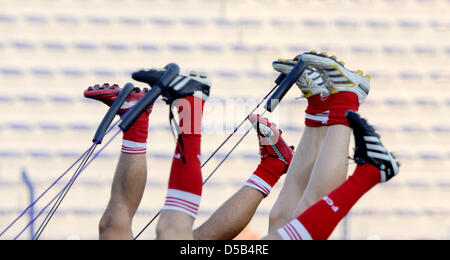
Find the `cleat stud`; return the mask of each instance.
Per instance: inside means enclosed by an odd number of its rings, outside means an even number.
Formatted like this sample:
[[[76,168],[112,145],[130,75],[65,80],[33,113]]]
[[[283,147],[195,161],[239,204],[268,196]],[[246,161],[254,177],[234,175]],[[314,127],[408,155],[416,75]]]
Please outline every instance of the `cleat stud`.
[[[315,54],[319,53],[317,51],[313,50],[309,52],[311,52],[311,53]]]
[[[330,57],[334,60],[337,60],[337,57],[336,56],[332,56]]]
[[[328,56],[327,52],[321,52],[320,55],[327,56]]]
[[[341,61],[339,61],[339,65],[340,64],[343,66],[345,66],[345,62]]]

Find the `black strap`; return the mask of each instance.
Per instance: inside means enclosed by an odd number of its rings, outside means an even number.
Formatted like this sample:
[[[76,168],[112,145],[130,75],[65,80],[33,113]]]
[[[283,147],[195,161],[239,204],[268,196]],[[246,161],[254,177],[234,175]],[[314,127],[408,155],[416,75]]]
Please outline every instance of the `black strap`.
[[[177,152],[179,153],[184,164],[186,164],[187,163],[185,155],[184,144],[180,128],[179,127],[179,122],[176,121],[174,114],[172,110],[172,104],[170,104],[169,113],[169,121],[173,136],[176,143],[177,143],[176,148]],[[178,136],[178,141],[177,139]]]

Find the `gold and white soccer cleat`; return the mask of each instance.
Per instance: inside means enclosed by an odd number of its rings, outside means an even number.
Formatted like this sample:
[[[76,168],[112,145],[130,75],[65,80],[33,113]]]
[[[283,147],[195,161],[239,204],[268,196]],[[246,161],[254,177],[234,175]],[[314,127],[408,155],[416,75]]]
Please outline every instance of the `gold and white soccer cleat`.
[[[331,94],[333,94],[346,91],[355,93],[358,97],[360,104],[364,102],[370,90],[370,76],[365,74],[361,71],[351,71],[345,68],[343,62],[338,62],[334,56],[328,56],[324,52],[319,54],[314,51],[298,55],[306,64],[315,68],[321,75]]]
[[[329,96],[330,93],[324,81],[319,73],[312,67],[307,67],[305,71],[299,78],[296,83],[299,88],[302,92],[305,98],[309,98],[316,95]],[[273,68],[277,71],[286,75],[290,73],[293,68],[299,61],[287,59],[280,59],[273,62]]]

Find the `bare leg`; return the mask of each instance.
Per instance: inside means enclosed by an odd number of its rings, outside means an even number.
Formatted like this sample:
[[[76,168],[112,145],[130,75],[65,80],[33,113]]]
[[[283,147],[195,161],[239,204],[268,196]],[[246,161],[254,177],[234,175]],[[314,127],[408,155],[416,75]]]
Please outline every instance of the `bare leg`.
[[[152,112],[148,109],[140,115],[134,123],[123,135],[121,153],[114,177],[111,192],[109,203],[101,219],[99,226],[99,235],[100,239],[133,239],[131,227],[132,220],[142,198],[146,183],[147,176],[146,161],[147,143],[149,114]],[[102,87],[96,85],[87,89],[84,93],[84,97],[104,102],[108,107],[112,105],[121,91],[121,88],[117,85],[104,84]],[[129,95],[126,100],[128,104],[138,101],[145,93],[136,88]],[[123,104],[118,114],[123,116],[130,107]]]
[[[329,57],[324,53],[318,54],[315,52],[301,54],[302,61],[315,68],[306,74],[311,75],[319,74],[317,77],[313,78],[302,75],[297,83],[306,97],[311,96],[308,100],[308,107],[306,111],[306,118],[305,122],[308,126],[308,119],[313,120],[319,119],[324,116],[328,117],[326,123],[329,127],[317,159],[312,170],[311,176],[301,199],[294,214],[291,217],[297,216],[339,185],[345,180],[347,169],[348,146],[350,138],[351,130],[348,126],[345,114],[348,110],[357,111],[360,105],[365,99],[370,89],[370,77],[364,76],[362,71],[354,72],[343,67],[344,63],[336,61],[336,57]],[[273,63],[276,70],[286,74],[290,72],[296,61],[282,60]],[[326,86],[329,95],[328,102],[328,113],[322,111],[324,107],[319,103],[323,96],[322,94],[314,96],[314,92],[319,92],[320,86]],[[314,81],[321,78],[322,82]]]
[[[195,220],[194,218],[182,212],[176,211],[162,211],[160,218],[157,225],[157,240],[193,240],[192,227]]]
[[[282,240],[282,237],[275,231],[271,231],[269,234],[262,238],[260,239],[263,240]]]
[[[276,202],[270,213],[269,232],[274,231],[291,221],[299,201],[302,197],[309,180],[317,155],[319,152],[324,138],[327,132],[327,127],[306,127],[302,138],[296,150],[296,152],[289,168],[287,174],[283,187]]]
[[[305,130],[301,139],[292,163],[289,168],[287,176],[284,185],[276,202],[270,213],[269,232],[274,231],[291,221],[293,215],[300,199],[304,196],[305,190],[310,181],[312,170],[328,129],[328,124],[330,109],[330,94],[319,72],[311,68],[307,68],[297,81],[297,85],[300,89],[307,100],[308,105],[305,111]],[[274,69],[284,74],[288,74],[296,64],[295,61],[289,60],[281,59],[273,63]]]
[[[244,186],[228,200],[204,223],[201,226],[194,230],[194,239],[201,240],[230,240],[237,236],[249,223],[253,217],[256,210],[261,202],[265,197],[262,193],[250,187]]]
[[[315,143],[309,143],[308,146],[302,146],[298,149],[288,173],[283,189],[274,207],[271,212],[271,220],[269,228],[269,234],[273,233],[274,237],[267,237],[267,239],[274,239],[279,236],[275,231],[291,221],[293,217],[296,217],[344,182],[347,174],[348,166],[348,149],[351,133],[351,128],[343,125],[336,125],[322,128],[316,134],[320,134],[327,133],[320,148],[320,135],[311,135],[317,138]],[[313,151],[318,151],[317,161]],[[305,140],[303,137],[301,143]],[[298,169],[302,171],[294,171]],[[305,142],[311,141],[311,139]]]
[[[132,229],[131,231],[132,220],[142,198],[145,188],[147,176],[146,162],[146,158],[145,154],[128,154],[122,153],[119,160],[112,186],[111,195],[107,208],[100,222],[100,240],[115,239],[113,240],[119,239],[124,240],[129,239],[133,239]]]
[[[329,126],[326,136],[317,160],[314,166],[310,181],[293,217],[303,212],[312,205],[318,201],[324,196],[339,186],[345,179],[347,172],[348,153],[351,131],[347,119],[345,115],[347,111],[358,111],[360,104],[364,101],[368,94],[370,89],[370,77],[364,76],[362,71],[353,72],[344,67],[342,62],[338,62],[335,57],[328,57],[325,53],[319,54],[312,52],[302,54],[302,60],[317,69],[323,79],[327,84],[331,94],[329,108],[329,119],[327,123]],[[342,78],[347,80],[337,80]]]
[[[324,196],[332,191],[337,187],[344,182],[347,174],[348,166],[348,156],[351,133],[351,128],[344,125],[333,125],[328,128],[327,134],[323,143],[316,162],[313,169],[310,180],[302,198],[299,203],[297,208],[293,216],[297,216],[318,201]]]

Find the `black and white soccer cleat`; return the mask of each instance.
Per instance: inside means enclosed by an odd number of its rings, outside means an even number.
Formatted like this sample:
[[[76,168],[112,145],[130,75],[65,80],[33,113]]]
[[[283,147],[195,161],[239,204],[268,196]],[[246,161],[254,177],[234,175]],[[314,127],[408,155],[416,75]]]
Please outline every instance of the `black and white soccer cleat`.
[[[380,171],[380,183],[386,182],[398,174],[400,165],[393,154],[386,149],[381,142],[380,137],[372,126],[364,119],[359,116],[359,114],[352,111],[347,111],[346,116],[351,128],[352,128],[355,140],[355,148],[354,159],[358,165],[367,163],[376,166]]]
[[[195,72],[191,72],[188,76],[178,75],[169,85],[166,93],[163,93],[167,103],[171,104],[175,100],[190,96],[194,96],[203,100],[206,101],[210,94],[211,82],[209,78],[204,74],[199,74]],[[132,78],[138,81],[146,83],[153,86],[165,71],[162,69],[151,69],[149,70],[141,70],[132,74]]]

